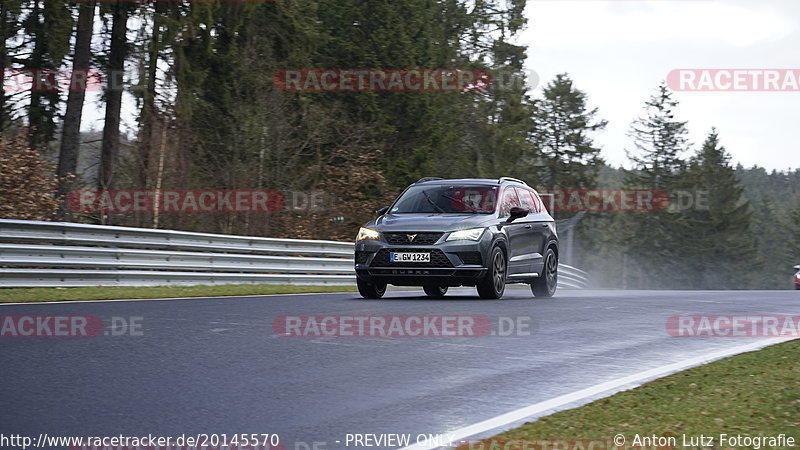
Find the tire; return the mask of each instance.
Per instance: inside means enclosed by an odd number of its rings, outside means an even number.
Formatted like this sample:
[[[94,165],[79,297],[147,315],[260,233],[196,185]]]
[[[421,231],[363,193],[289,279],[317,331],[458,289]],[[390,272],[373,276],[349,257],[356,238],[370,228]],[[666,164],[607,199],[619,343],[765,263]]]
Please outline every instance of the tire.
[[[551,298],[555,293],[557,288],[558,268],[558,259],[553,248],[548,248],[545,254],[545,260],[542,276],[535,279],[531,285],[531,289],[534,296],[536,297]]]
[[[480,297],[484,299],[500,299],[503,295],[505,286],[507,271],[507,262],[505,254],[501,248],[496,246],[492,250],[489,260],[489,265],[487,273],[483,279],[477,285],[477,290]]]
[[[382,298],[386,291],[387,285],[386,283],[375,283],[375,284],[364,281],[360,279],[357,279],[358,290],[361,296],[366,299],[377,299]]]
[[[424,291],[429,297],[438,298],[443,298],[448,290],[448,286],[441,286],[431,285],[429,286],[423,286]]]

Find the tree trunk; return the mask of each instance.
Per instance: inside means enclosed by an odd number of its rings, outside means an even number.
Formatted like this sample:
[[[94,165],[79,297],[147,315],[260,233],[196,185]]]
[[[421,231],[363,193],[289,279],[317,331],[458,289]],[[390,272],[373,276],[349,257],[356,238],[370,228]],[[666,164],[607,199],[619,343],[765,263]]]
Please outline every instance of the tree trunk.
[[[142,106],[139,116],[139,127],[136,160],[137,161],[136,184],[136,189],[146,189],[150,187],[151,159],[155,142],[155,132],[157,127],[158,115],[155,102],[158,64],[159,58],[159,44],[161,37],[161,30],[159,4],[155,3],[153,13],[152,35],[147,44],[147,51],[144,57],[144,68],[145,85],[142,95]],[[147,216],[140,214],[137,218],[136,225],[142,227],[148,225]]]
[[[150,173],[150,162],[154,145],[155,139],[154,133],[156,129],[158,120],[158,113],[155,100],[156,95],[157,72],[159,56],[159,43],[161,36],[159,13],[156,7],[153,17],[153,34],[149,43],[148,54],[146,84],[145,90],[143,94],[143,107],[141,113],[140,119],[142,126],[142,130],[139,148],[141,161],[140,168],[140,184],[143,189],[149,187]]]
[[[40,4],[38,0],[33,0],[31,15],[36,18],[37,22],[33,25],[31,29],[25,30],[29,35],[33,35],[35,40],[32,51],[26,65],[28,69],[33,70],[33,79],[31,87],[28,109],[28,120],[30,128],[28,137],[30,146],[37,150],[42,151],[43,140],[41,136],[42,131],[39,128],[45,114],[43,110],[42,101],[42,94],[36,87],[38,75],[43,68],[44,54],[45,50],[42,36],[43,32],[39,17],[41,13]]]
[[[57,220],[68,220],[70,216],[66,197],[73,183],[67,177],[76,172],[80,143],[80,128],[85,95],[85,90],[91,58],[91,44],[95,11],[96,7],[94,2],[80,4],[79,15],[76,31],[76,37],[71,88],[69,92],[63,125],[61,145],[59,155],[57,174],[60,180],[58,193],[60,201]],[[83,77],[83,84],[76,83],[79,77]]]
[[[122,2],[117,2],[114,9],[110,51],[109,58],[109,66],[106,114],[102,141],[100,170],[98,178],[98,189],[103,190],[111,189],[114,181],[114,172],[119,150],[120,138],[121,112],[123,88],[123,77],[124,65],[127,54],[127,35],[128,5]]]
[[[6,41],[6,37],[8,33],[6,29],[8,21],[7,16],[7,6],[5,2],[0,2],[0,79],[5,80],[6,58],[7,52]],[[6,100],[5,89],[0,89],[0,134],[5,130],[10,119],[6,115]]]

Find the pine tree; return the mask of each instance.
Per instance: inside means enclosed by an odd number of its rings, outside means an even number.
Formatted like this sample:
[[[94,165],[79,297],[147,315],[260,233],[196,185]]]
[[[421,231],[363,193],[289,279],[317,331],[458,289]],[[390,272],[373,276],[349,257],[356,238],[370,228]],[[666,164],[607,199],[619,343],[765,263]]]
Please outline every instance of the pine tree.
[[[793,265],[800,264],[800,201],[797,205],[790,213],[788,226],[786,228],[787,232],[787,260]],[[800,195],[796,197],[800,200]]]
[[[755,235],[756,245],[760,260],[764,262],[763,269],[751,287],[757,289],[781,289],[787,285],[786,280],[791,266],[795,264],[785,258],[788,242],[787,229],[781,226],[784,220],[782,216],[785,210],[781,205],[780,199],[773,198],[771,192],[764,192],[759,200],[754,203],[754,229],[758,231]]]
[[[70,37],[73,29],[73,19],[68,3],[56,0],[33,0],[31,4],[31,9],[23,21],[24,31],[33,44],[28,57],[24,62],[25,68],[33,71],[41,76],[46,76],[43,71],[52,71],[60,68],[65,57],[69,52]],[[27,111],[30,128],[29,139],[31,145],[35,150],[44,151],[55,136],[56,126],[61,97],[57,88],[40,88],[35,81],[31,86]]]
[[[591,134],[607,126],[607,120],[595,120],[598,108],[588,109],[588,97],[585,92],[575,88],[567,73],[559,75],[544,88],[542,98],[537,100],[534,118],[535,125],[531,134],[535,146],[541,151],[542,157],[544,185],[551,189],[575,189],[595,187],[598,169],[602,163],[599,147],[595,146]]]
[[[459,171],[451,169],[442,173],[468,177],[479,176],[491,178],[502,176],[512,176],[536,183],[534,168],[536,159],[535,149],[528,138],[528,134],[533,125],[533,106],[528,94],[528,74],[523,70],[528,48],[513,43],[513,38],[525,24],[526,20],[523,13],[525,2],[508,2],[488,1],[475,3],[471,11],[463,10],[462,22],[468,25],[459,32],[466,37],[454,42],[454,48],[460,55],[487,69],[490,81],[487,89],[473,92],[464,97],[466,109],[465,120],[457,124],[460,137],[454,148],[444,149],[442,163],[452,165],[452,155],[464,155],[456,162],[461,166]]]
[[[668,189],[673,186],[685,168],[683,155],[688,149],[686,122],[675,121],[675,111],[679,102],[673,98],[673,94],[663,82],[655,93],[645,104],[646,116],[634,121],[628,134],[633,140],[636,152],[627,152],[635,170],[627,173],[626,181],[629,187],[639,186],[655,189]]]
[[[730,161],[730,156],[721,144],[716,129],[712,129],[701,149],[691,160],[685,179],[684,185],[696,200],[693,206],[682,213],[684,236],[680,243],[683,248],[682,258],[686,268],[687,288],[706,289],[747,288],[759,265],[753,237],[751,231],[751,220],[752,214],[750,204],[743,196],[744,187],[740,185]]]
[[[0,73],[5,77],[6,70],[12,67],[13,55],[9,46],[9,40],[16,35],[21,25],[19,21],[22,5],[22,0],[3,0],[0,4]],[[0,89],[0,133],[6,131],[10,125],[12,120],[12,106],[8,95],[4,89]]]
[[[663,82],[655,94],[645,104],[645,116],[633,122],[629,135],[633,139],[636,153],[628,153],[634,169],[626,172],[625,187],[631,189],[650,189],[661,195],[665,192],[673,195],[678,189],[686,167],[681,157],[688,148],[686,122],[675,121],[675,111],[678,105],[671,92]],[[681,211],[654,210],[624,213],[625,226],[619,234],[620,244],[626,250],[632,276],[630,287],[681,288],[682,276],[685,270],[681,263],[682,244]]]
[[[528,134],[533,125],[533,109],[532,100],[527,96],[528,85],[522,64],[525,59],[525,48],[499,40],[494,46],[490,56],[494,67],[488,72],[491,82],[485,91],[469,94],[475,98],[468,107],[467,120],[459,125],[463,131],[462,137],[455,148],[449,149],[445,154],[442,164],[451,166],[450,170],[440,172],[447,175],[470,177],[478,176],[492,178],[503,176],[511,176],[525,179],[533,184],[539,180],[535,178],[534,165],[536,158],[535,149],[528,138]],[[453,157],[448,155],[457,155],[461,157],[455,161],[461,170],[453,167]]]

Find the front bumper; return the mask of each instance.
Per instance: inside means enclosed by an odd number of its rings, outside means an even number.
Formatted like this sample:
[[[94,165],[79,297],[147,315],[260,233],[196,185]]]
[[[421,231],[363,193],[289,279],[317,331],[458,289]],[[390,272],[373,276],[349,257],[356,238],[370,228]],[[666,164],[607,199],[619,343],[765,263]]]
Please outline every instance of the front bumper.
[[[357,242],[355,246],[355,268],[358,278],[368,282],[379,282],[402,286],[438,285],[445,286],[474,286],[485,275],[488,256],[492,243],[491,233],[485,231],[479,241],[444,241],[449,233],[444,233],[440,239],[431,245],[389,244],[382,235],[381,240],[367,240]],[[390,262],[388,256],[389,252],[431,252],[431,263],[407,262]]]

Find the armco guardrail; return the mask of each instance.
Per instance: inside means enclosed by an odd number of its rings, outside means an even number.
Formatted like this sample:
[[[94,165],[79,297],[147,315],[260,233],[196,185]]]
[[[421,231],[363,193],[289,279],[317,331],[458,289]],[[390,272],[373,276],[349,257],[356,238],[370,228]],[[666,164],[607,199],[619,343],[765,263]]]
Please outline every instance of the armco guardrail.
[[[589,279],[588,273],[584,271],[568,265],[563,264],[559,264],[558,277],[558,283],[559,287],[566,287],[578,289],[584,289],[588,287]]]
[[[355,283],[352,258],[354,244],[347,242],[267,238],[68,223],[10,220],[0,220],[0,287],[140,286],[257,283],[312,285],[351,285]],[[559,283],[562,287],[585,288],[587,281],[586,272],[561,264],[559,272]]]

